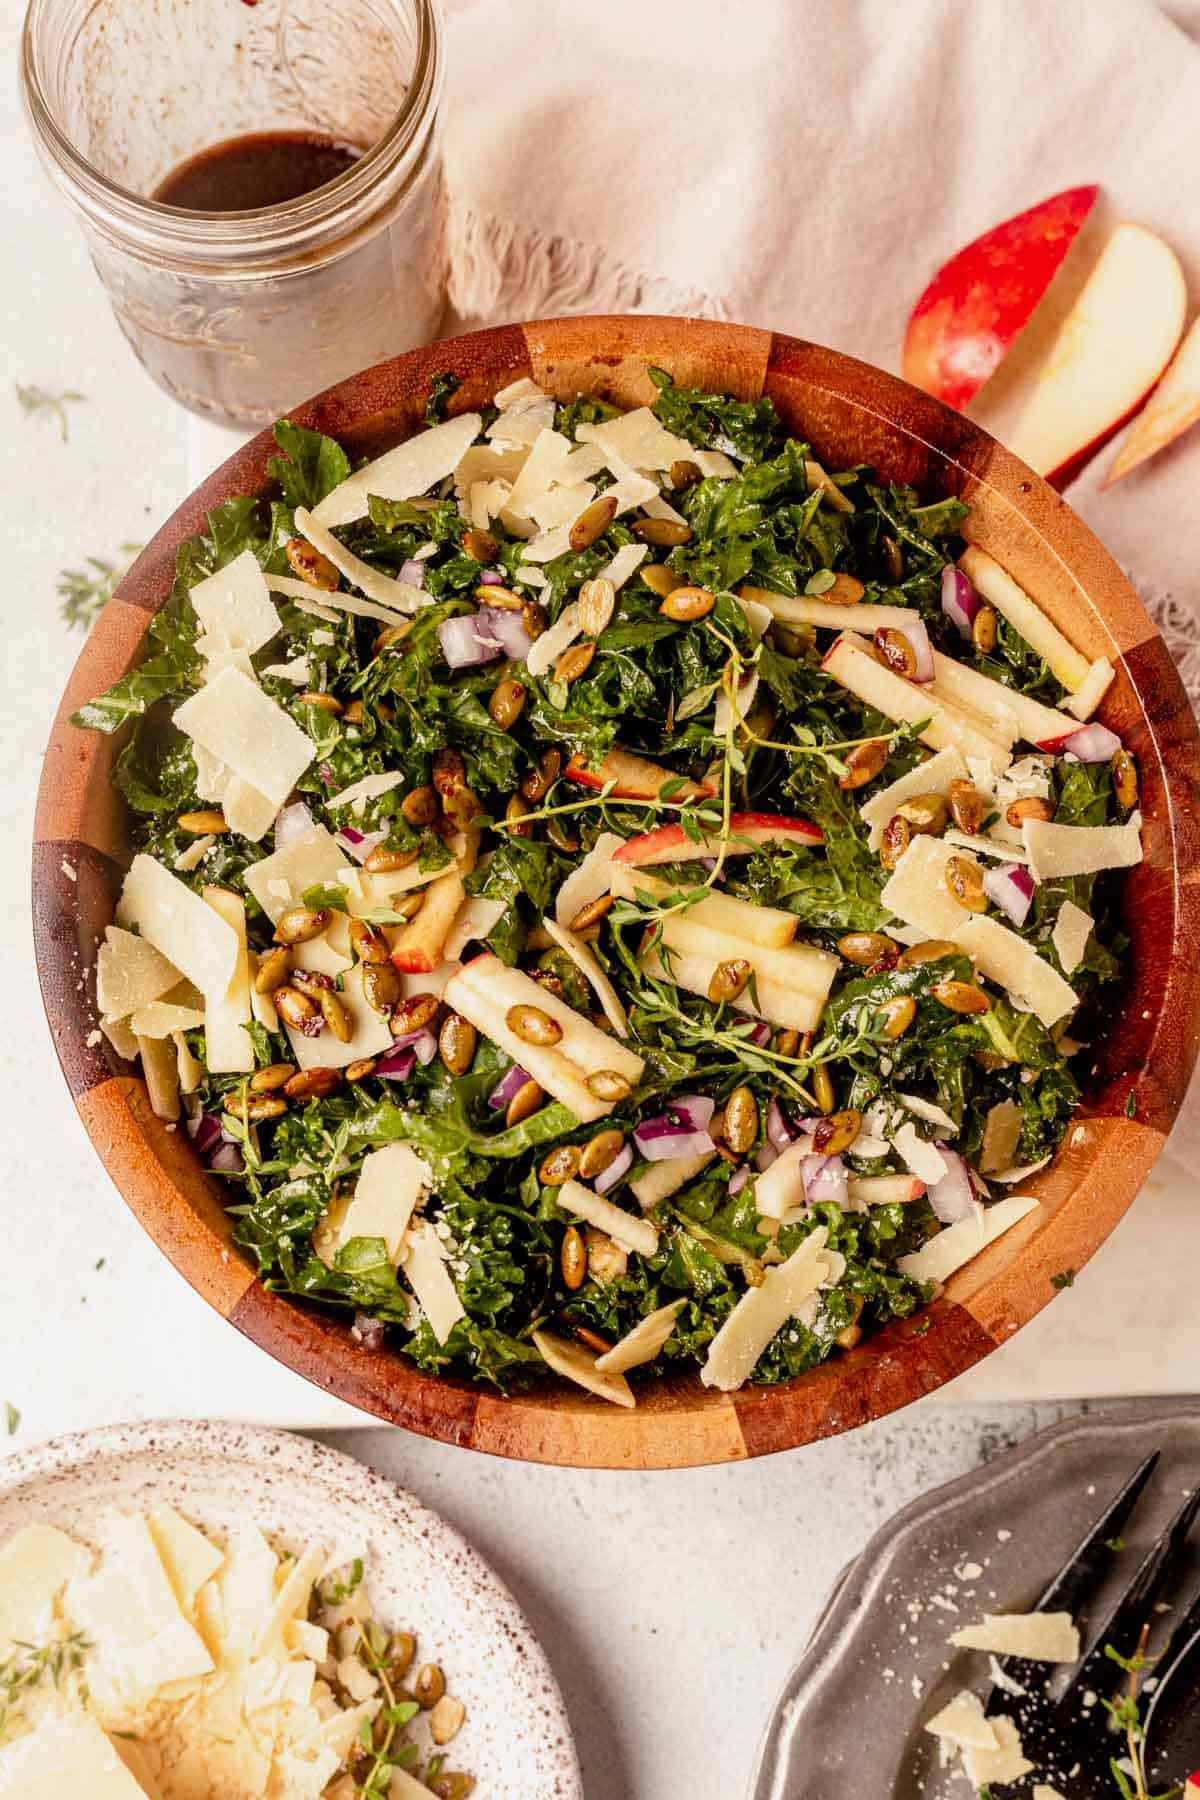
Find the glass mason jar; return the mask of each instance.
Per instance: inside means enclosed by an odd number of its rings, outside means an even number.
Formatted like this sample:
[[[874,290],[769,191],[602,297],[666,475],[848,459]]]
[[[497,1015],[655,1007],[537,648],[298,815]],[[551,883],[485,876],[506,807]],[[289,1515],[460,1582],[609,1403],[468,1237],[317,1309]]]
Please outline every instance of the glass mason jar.
[[[124,334],[150,375],[184,406],[234,426],[261,426],[305,397],[370,364],[436,336],[446,291],[445,213],[437,113],[442,81],[442,38],[435,0],[63,0],[29,0],[22,47],[23,95],[41,160],[80,218],[95,266]],[[337,178],[293,200],[242,212],[199,212],[162,204],[151,197],[164,179],[189,158],[225,139],[276,131],[309,132],[363,151]]]

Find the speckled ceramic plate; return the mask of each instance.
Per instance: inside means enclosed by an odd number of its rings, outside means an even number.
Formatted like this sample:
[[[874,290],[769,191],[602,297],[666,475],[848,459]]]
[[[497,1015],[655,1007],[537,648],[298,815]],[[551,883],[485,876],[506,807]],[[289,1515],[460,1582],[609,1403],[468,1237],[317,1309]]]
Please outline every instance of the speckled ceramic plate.
[[[939,1770],[936,1743],[920,1727],[962,1686],[988,1690],[987,1659],[947,1647],[950,1632],[989,1611],[1026,1610],[1137,1464],[1154,1449],[1162,1450],[1161,1464],[1124,1534],[1127,1548],[1092,1611],[1094,1619],[1133,1570],[1186,1491],[1200,1482],[1200,1406],[1191,1401],[1081,1414],[1043,1432],[979,1469],[913,1503],[882,1529],[843,1575],[772,1714],[750,1783],[749,1800],[906,1800],[963,1800],[963,1780]]]
[[[0,1467],[0,1541],[34,1518],[89,1538],[107,1507],[131,1510],[167,1500],[201,1526],[220,1529],[247,1518],[284,1545],[316,1541],[364,1546],[369,1591],[382,1622],[418,1631],[423,1649],[443,1663],[451,1690],[465,1703],[468,1719],[454,1745],[454,1765],[476,1774],[480,1800],[584,1800],[571,1731],[559,1688],[531,1626],[502,1582],[456,1531],[407,1493],[348,1457],[285,1432],[222,1423],[168,1421],[105,1427],[61,1438],[6,1459]]]

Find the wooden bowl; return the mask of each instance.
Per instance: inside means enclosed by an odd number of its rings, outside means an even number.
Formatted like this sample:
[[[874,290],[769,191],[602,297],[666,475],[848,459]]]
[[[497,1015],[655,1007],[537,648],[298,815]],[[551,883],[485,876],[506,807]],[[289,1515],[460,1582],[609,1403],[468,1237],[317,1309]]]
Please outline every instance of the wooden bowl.
[[[1127,1209],[1158,1153],[1188,1086],[1200,1025],[1200,746],[1190,705],[1163,643],[1113,560],[1056,493],[971,422],[896,378],[837,353],[762,329],[655,317],[592,317],[505,326],[412,352],[352,377],[296,411],[296,420],[339,438],[353,457],[376,453],[418,429],[432,375],[450,369],[461,379],[450,410],[480,408],[503,384],[530,375],[563,400],[585,389],[628,407],[652,398],[646,364],[664,365],[680,382],[774,401],[792,430],[832,469],[865,463],[932,496],[959,495],[972,507],[965,534],[999,559],[1089,656],[1110,655],[1120,670],[1101,714],[1138,758],[1146,861],[1125,878],[1126,975],[1092,1066],[1082,1107],[1057,1158],[1030,1183],[1043,1206],[952,1280],[934,1305],[788,1385],[723,1394],[704,1389],[694,1374],[643,1387],[633,1414],[553,1382],[507,1398],[458,1378],[427,1376],[395,1353],[358,1346],[342,1322],[265,1289],[232,1243],[222,1184],[202,1167],[185,1137],[152,1116],[143,1081],[99,1039],[92,972],[97,941],[110,919],[128,854],[122,804],[111,784],[114,740],[72,727],[69,715],[135,662],[149,618],[170,591],[176,544],[202,528],[207,510],[229,496],[264,491],[273,441],[265,432],[226,462],[161,528],[107,605],[72,674],[48,747],[36,818],[33,893],[36,950],[44,1001],[63,1071],[84,1123],[113,1179],[147,1230],[197,1291],[265,1351],[340,1398],[419,1433],[505,1456],[573,1466],[669,1467],[721,1462],[796,1446],[885,1414],[937,1388],[1001,1344],[1053,1297],[1052,1274],[1084,1264]]]

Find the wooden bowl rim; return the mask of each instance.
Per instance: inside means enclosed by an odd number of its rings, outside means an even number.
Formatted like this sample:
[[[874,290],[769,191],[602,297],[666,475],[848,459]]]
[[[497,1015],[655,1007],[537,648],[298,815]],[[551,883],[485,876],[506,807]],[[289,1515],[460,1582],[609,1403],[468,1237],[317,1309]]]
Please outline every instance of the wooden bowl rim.
[[[394,1424],[491,1453],[570,1466],[671,1467],[726,1461],[792,1447],[882,1415],[936,1388],[988,1354],[1053,1298],[1052,1271],[1082,1266],[1125,1212],[1158,1152],[1180,1104],[1200,1038],[1200,958],[1181,954],[1200,943],[1200,837],[1184,796],[1200,792],[1200,742],[1191,709],[1161,639],[1117,566],[1057,494],[975,425],[893,376],[837,352],[756,328],[643,315],[609,315],[507,325],[442,341],[364,371],[291,411],[293,420],[366,445],[407,436],[431,374],[450,367],[464,378],[450,410],[464,410],[521,373],[564,385],[588,371],[587,385],[627,402],[646,398],[645,363],[666,362],[680,378],[744,394],[806,397],[805,431],[820,453],[824,430],[831,450],[848,423],[978,505],[1071,589],[1074,625],[1117,658],[1160,777],[1165,803],[1147,822],[1160,831],[1171,878],[1155,901],[1169,912],[1171,953],[1161,969],[1161,991],[1137,1028],[1137,1057],[1088,1102],[1053,1165],[1028,1186],[1049,1203],[969,1268],[918,1319],[894,1323],[863,1346],[786,1385],[723,1395],[704,1389],[696,1376],[671,1377],[642,1392],[634,1414],[608,1407],[561,1383],[505,1397],[456,1377],[428,1376],[393,1351],[372,1352],[353,1342],[344,1325],[265,1288],[231,1244],[219,1185],[149,1111],[142,1080],[91,1041],[97,1021],[84,921],[82,893],[116,882],[112,791],[99,771],[111,744],[70,725],[69,713],[128,666],[173,581],[175,548],[223,498],[263,491],[274,442],[264,431],[225,462],[170,516],[122,581],[79,656],[52,731],[38,800],[33,887],[35,955],[56,1050],[85,1126],[123,1197],[189,1283],[259,1346],[317,1385]],[[77,951],[77,970],[64,969],[64,947]]]

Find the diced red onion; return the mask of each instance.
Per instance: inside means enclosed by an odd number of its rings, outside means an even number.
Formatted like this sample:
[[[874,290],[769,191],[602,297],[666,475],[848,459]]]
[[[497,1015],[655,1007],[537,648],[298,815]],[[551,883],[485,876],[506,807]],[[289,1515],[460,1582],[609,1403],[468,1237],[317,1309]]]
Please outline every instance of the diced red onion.
[[[479,618],[488,638],[495,640],[502,648],[506,656],[513,660],[524,661],[534,641],[525,627],[522,616],[519,612],[503,610],[484,606],[480,608]]]
[[[778,1153],[795,1141],[798,1135],[787,1119],[777,1098],[773,1097],[768,1107],[766,1122],[766,1135],[768,1142]]]
[[[389,1056],[398,1051],[411,1048],[421,1066],[428,1066],[437,1053],[438,1046],[436,1035],[425,1026],[417,1030],[394,1038]]]
[[[363,865],[374,849],[383,841],[387,833],[379,832],[365,835],[351,827],[343,827],[336,833],[336,839],[356,862]]]
[[[957,628],[964,638],[971,639],[973,621],[982,604],[980,597],[963,571],[954,564],[947,564],[943,569],[941,583],[941,606],[943,612]]]
[[[765,1173],[778,1158],[780,1151],[772,1144],[768,1142],[758,1152],[756,1158],[756,1168],[758,1173]]]
[[[355,1315],[350,1334],[353,1339],[369,1351],[379,1351],[384,1347],[386,1327],[383,1321],[371,1317],[360,1312]]]
[[[221,1142],[206,1160],[212,1172],[223,1173],[241,1173],[244,1168],[244,1161],[240,1147],[236,1144]]]
[[[772,1033],[772,1027],[764,1020],[756,1023],[749,1032],[745,1034],[744,1041],[758,1048],[763,1048],[769,1043]]]
[[[314,826],[314,820],[307,806],[301,802],[295,802],[283,808],[275,819],[275,847],[281,848],[302,836]]]
[[[932,682],[935,674],[932,648],[925,623],[919,620],[897,624],[893,629],[907,641],[913,651],[916,667],[910,678],[913,682],[920,684]]]
[[[409,1047],[390,1051],[378,1063],[374,1072],[379,1079],[400,1081],[407,1080],[411,1075],[416,1064],[416,1053],[414,1048]]]
[[[424,562],[415,558],[404,560],[398,572],[398,579],[402,582],[418,587],[423,587],[425,582],[426,570]]]
[[[488,1106],[494,1110],[506,1109],[519,1091],[532,1079],[525,1070],[515,1064],[501,1079],[488,1098]]]
[[[480,585],[490,586],[494,585],[498,586],[504,585],[505,577],[501,570],[494,568],[490,568],[483,571],[479,578]]]
[[[968,1166],[960,1155],[939,1145],[938,1152],[946,1166],[946,1174],[936,1183],[928,1187],[926,1196],[935,1215],[941,1223],[949,1225],[970,1217],[977,1204]]]
[[[983,887],[988,897],[1003,910],[1013,924],[1019,927],[1024,924],[1031,906],[1036,884],[1027,867],[1013,863],[1007,863],[988,870],[983,877]]]
[[[1095,763],[1108,762],[1121,747],[1121,741],[1113,732],[1096,721],[1089,721],[1078,728],[1057,738],[1041,741],[1038,748],[1054,754],[1065,754],[1082,763]]]
[[[223,1134],[220,1120],[214,1114],[202,1113],[188,1120],[186,1129],[199,1155],[206,1156],[222,1142]]]
[[[437,629],[443,655],[450,668],[454,669],[479,665],[496,659],[501,653],[498,643],[483,642],[480,628],[482,615],[460,615],[443,621]]]
[[[335,775],[330,765],[326,762],[322,762],[318,768],[319,778],[323,786],[330,788],[335,785]]]
[[[848,1179],[846,1167],[839,1155],[810,1154],[801,1158],[800,1167],[806,1201],[810,1206],[829,1202],[845,1207],[848,1197]]]
[[[735,1172],[728,1184],[728,1192],[731,1197],[736,1196],[742,1189],[750,1178],[750,1170],[746,1167],[742,1167]]]
[[[605,1194],[623,1178],[634,1161],[633,1145],[626,1143],[618,1154],[602,1173],[595,1177],[593,1184],[595,1191],[600,1194]]]
[[[692,1129],[699,1131],[706,1131],[713,1116],[715,1104],[711,1098],[701,1095],[684,1095],[670,1101],[667,1116]]]
[[[714,1110],[714,1102],[706,1096],[688,1095],[675,1100],[665,1114],[642,1122],[633,1134],[641,1155],[651,1161],[711,1154],[714,1142],[707,1129]]]

